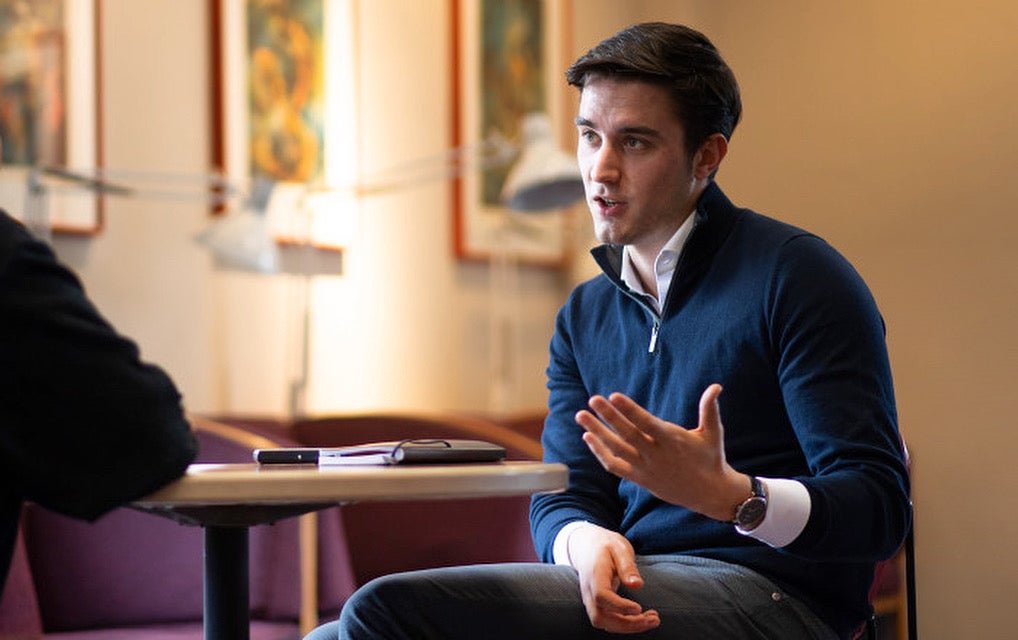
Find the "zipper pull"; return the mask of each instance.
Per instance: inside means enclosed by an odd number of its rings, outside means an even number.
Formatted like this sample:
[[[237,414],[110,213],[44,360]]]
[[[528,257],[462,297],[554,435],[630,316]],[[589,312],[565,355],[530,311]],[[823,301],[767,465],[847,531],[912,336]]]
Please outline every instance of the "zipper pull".
[[[659,331],[660,325],[660,321],[655,318],[654,323],[653,321],[648,353],[655,353],[657,345]]]

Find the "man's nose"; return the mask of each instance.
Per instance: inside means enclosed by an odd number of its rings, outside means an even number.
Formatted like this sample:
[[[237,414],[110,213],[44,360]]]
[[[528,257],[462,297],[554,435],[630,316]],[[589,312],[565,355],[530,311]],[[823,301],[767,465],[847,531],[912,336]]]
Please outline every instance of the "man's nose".
[[[618,180],[620,173],[619,166],[620,168],[618,153],[611,145],[605,144],[599,148],[593,157],[589,170],[589,177],[592,181],[604,183],[612,183]]]

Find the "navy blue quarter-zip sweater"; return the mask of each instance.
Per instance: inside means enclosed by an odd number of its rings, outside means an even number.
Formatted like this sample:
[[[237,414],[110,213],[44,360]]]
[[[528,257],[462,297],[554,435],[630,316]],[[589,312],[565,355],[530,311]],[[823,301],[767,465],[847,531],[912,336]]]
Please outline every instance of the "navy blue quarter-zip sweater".
[[[868,288],[850,264],[823,240],[807,232],[731,204],[714,183],[698,202],[694,229],[683,251],[660,317],[628,289],[620,277],[621,247],[603,245],[592,252],[605,273],[577,287],[558,315],[548,366],[549,414],[543,436],[545,460],[570,466],[570,487],[565,493],[535,496],[530,513],[534,539],[543,560],[551,561],[554,536],[569,521],[584,520],[624,533],[639,554],[693,554],[741,564],[763,574],[806,603],[845,638],[871,613],[867,598],[875,562],[891,556],[902,541],[910,518],[908,477],[901,450],[883,322]],[[698,424],[698,400],[712,382],[724,385],[720,403],[728,462],[746,474],[799,480],[808,488],[812,507],[805,531],[789,546],[778,550],[737,533],[733,526],[661,501],[642,488],[607,473],[588,450],[572,417],[595,394],[625,393],[660,418],[691,428]]]

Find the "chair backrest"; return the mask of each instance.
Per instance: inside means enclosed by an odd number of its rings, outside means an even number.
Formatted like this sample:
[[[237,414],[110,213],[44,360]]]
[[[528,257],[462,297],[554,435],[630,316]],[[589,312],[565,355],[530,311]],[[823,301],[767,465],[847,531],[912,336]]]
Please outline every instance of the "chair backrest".
[[[916,513],[914,503],[910,500],[911,513],[912,519],[903,547],[905,560],[906,598],[906,613],[908,624],[908,640],[917,640],[917,623],[916,574],[915,551],[915,539]],[[911,475],[912,461],[911,456],[906,442],[902,438],[902,446],[906,463]]]
[[[917,640],[917,605],[916,600],[915,565],[914,532],[915,524],[914,519],[906,538],[904,548],[905,554],[906,576],[906,585],[907,601],[906,606],[908,625],[908,636],[909,640]]]
[[[489,420],[515,433],[526,437],[534,442],[540,443],[542,436],[545,422],[548,415],[547,409],[532,410],[534,409],[496,415],[476,414],[484,420]]]
[[[917,640],[917,618],[916,597],[914,533],[916,524],[915,519],[915,508],[911,498],[909,502],[911,519],[902,549],[902,553],[904,557],[905,575],[906,610],[905,615],[907,622],[907,636],[909,640]],[[901,445],[906,465],[911,476],[912,466],[912,459],[906,442],[902,438]]]
[[[896,637],[917,640],[917,619],[914,536],[915,526],[915,506],[910,500],[911,522],[901,549],[890,559],[877,563],[874,580],[870,592],[870,599],[874,606],[876,613],[858,633],[856,637],[871,640],[877,640],[876,616],[885,613],[893,613],[896,618],[897,628]],[[906,465],[911,473],[912,460],[907,445],[903,438],[901,444]]]
[[[466,500],[371,502],[345,505],[340,509],[356,581],[361,584],[375,577],[398,571],[462,564],[537,560],[529,529],[529,497],[518,496]],[[299,443],[310,446],[342,446],[408,438],[465,438],[486,440],[506,447],[509,459],[541,459],[541,443],[508,428],[479,418],[456,415],[428,415],[381,413],[332,416],[299,420],[292,425],[292,435]]]
[[[377,441],[401,440],[405,438],[461,438],[485,440],[506,447],[509,459],[540,460],[542,451],[539,440],[497,423],[478,417],[456,414],[367,413],[299,419],[291,424],[291,434],[298,442],[320,446],[345,446]]]

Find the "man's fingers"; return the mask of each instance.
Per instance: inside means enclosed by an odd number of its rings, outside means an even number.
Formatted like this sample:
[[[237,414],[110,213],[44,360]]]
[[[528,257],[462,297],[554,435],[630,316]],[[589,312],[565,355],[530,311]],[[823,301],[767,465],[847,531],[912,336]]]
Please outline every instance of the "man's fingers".
[[[614,437],[618,438],[617,433],[603,422],[602,419],[591,410],[584,409],[577,412],[574,417],[575,421],[587,431],[604,440],[608,440]],[[593,398],[591,402],[593,405]]]
[[[611,394],[609,402],[618,415],[634,426],[634,430],[643,437],[652,439],[656,436],[663,434],[662,422],[643,407],[624,394],[616,392]]]
[[[625,614],[602,610],[598,610],[593,615],[589,615],[592,626],[615,634],[631,634],[638,633],[658,627],[661,623],[658,613],[654,610],[641,611],[634,614]]]
[[[720,409],[718,399],[722,391],[721,385],[716,383],[708,386],[701,396],[699,404],[699,427],[703,432],[705,436],[718,443],[723,436],[723,428],[721,422]]]
[[[595,396],[590,399],[589,404],[592,410],[580,410],[575,417],[576,422],[597,439],[602,445],[602,449],[608,451],[614,456],[625,458],[631,458],[637,454],[636,447],[641,444],[639,439],[646,437],[638,430],[604,398],[600,396]],[[595,450],[596,455],[601,456],[600,452]]]
[[[635,562],[635,554],[630,543],[618,533],[605,530],[595,526],[577,528],[570,544],[576,554],[572,556],[578,573],[581,598],[591,624],[596,628],[615,633],[633,634],[648,630],[661,625],[658,613],[652,610],[644,611],[640,603],[621,595],[617,591],[621,585],[631,588],[642,587],[643,581]],[[596,439],[593,434],[587,433],[584,438]]]
[[[588,616],[595,627],[614,633],[634,633],[656,627],[660,623],[658,613],[653,610],[644,610],[639,603],[621,596],[613,591],[607,590],[601,590],[595,596],[588,610]]]
[[[628,441],[643,437],[642,433],[626,415],[618,409],[615,403],[616,397],[626,398],[620,394],[614,393],[610,400],[602,396],[596,395],[590,398],[588,405],[601,421],[623,440]]]
[[[633,465],[630,461],[616,453],[617,449],[611,449],[599,436],[589,432],[582,436],[583,440],[605,470],[615,475],[628,478],[632,474]],[[632,450],[630,446],[619,440],[617,447]]]
[[[632,600],[623,597],[612,591],[603,591],[598,593],[595,599],[597,608],[604,613],[609,613],[621,616],[632,616],[640,614],[643,610],[640,604]]]
[[[612,547],[611,550],[612,560],[615,567],[615,574],[627,588],[640,588],[643,584],[643,580],[635,560],[635,556],[630,549],[620,549]]]

